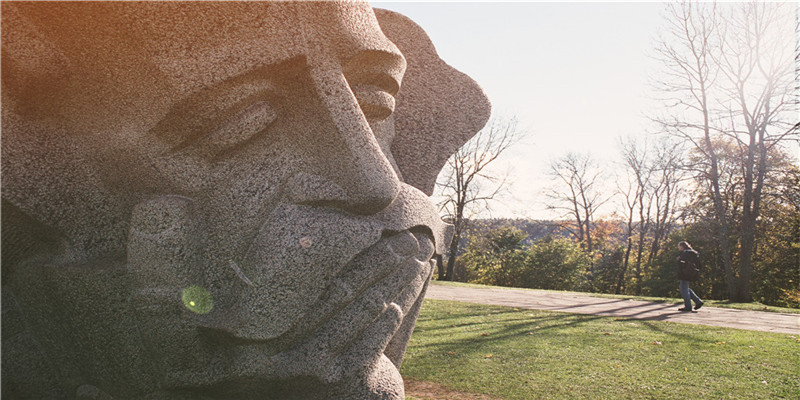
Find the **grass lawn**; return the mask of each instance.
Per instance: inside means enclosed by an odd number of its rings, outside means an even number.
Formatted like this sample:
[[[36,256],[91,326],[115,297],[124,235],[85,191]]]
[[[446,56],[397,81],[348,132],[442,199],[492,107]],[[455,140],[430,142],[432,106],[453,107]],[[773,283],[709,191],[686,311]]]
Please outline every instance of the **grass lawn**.
[[[446,301],[426,300],[407,350],[401,371],[404,378],[418,381],[433,382],[449,389],[490,396],[501,399],[685,399],[800,399],[800,338],[789,335],[675,323],[580,315]]]
[[[433,280],[431,284],[446,286],[457,286],[477,288],[511,289],[518,290],[532,290],[563,293],[572,293],[596,297],[626,299],[666,303],[682,304],[683,300],[679,298],[638,296],[628,295],[620,295],[597,293],[572,292],[508,287],[483,285],[457,282],[441,281]],[[761,311],[800,314],[800,309],[771,306],[756,302],[748,303],[733,303],[726,300],[713,300],[708,299],[704,300],[704,307],[716,307],[737,309],[744,310]],[[676,293],[678,289],[678,284],[676,281],[675,287]]]

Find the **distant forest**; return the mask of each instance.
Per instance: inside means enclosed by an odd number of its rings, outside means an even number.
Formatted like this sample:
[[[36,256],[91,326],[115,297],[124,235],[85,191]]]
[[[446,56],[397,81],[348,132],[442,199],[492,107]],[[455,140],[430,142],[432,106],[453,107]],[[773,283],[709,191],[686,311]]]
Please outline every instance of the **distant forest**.
[[[602,220],[593,223],[590,230],[595,240],[595,249],[590,254],[574,237],[574,223],[567,221],[494,218],[466,220],[459,246],[452,280],[458,281],[505,286],[607,293],[631,294],[678,298],[677,267],[674,259],[677,254],[677,242],[688,239],[701,254],[702,262],[701,279],[693,285],[700,295],[712,299],[727,299],[727,287],[719,253],[710,234],[713,230],[711,224],[693,223],[672,226],[658,250],[651,254],[648,246],[642,247],[642,253],[637,255],[636,235],[626,235],[626,223],[621,220],[610,221]],[[754,300],[770,305],[800,308],[798,281],[800,277],[800,247],[796,243],[800,237],[800,218],[798,212],[789,208],[782,224],[769,226],[778,221],[771,218],[762,225],[763,238],[753,264],[758,279],[754,280],[753,291]]]

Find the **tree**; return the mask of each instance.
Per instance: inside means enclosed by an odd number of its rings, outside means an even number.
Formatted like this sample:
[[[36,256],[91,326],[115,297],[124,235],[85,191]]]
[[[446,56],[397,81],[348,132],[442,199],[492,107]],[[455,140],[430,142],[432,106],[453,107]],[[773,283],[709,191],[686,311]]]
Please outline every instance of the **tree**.
[[[593,245],[596,249],[589,270],[585,275],[586,279],[585,285],[581,290],[604,293],[615,293],[617,281],[624,266],[623,258],[625,254],[625,244],[627,240],[625,223],[617,218],[611,219],[602,219],[595,221],[593,229]]]
[[[493,254],[501,254],[512,251],[522,249],[524,240],[528,237],[528,235],[515,227],[501,227],[491,231],[485,236],[486,244],[483,249]]]
[[[587,269],[591,268],[592,260],[576,243],[568,239],[539,240],[527,250],[525,270],[522,287],[555,290],[581,290],[582,286],[581,277]]]
[[[727,79],[728,84],[725,90],[730,100],[722,104],[723,112],[731,117],[722,133],[736,141],[740,154],[743,179],[743,196],[741,230],[739,241],[739,265],[734,300],[750,301],[751,272],[757,221],[760,214],[764,185],[768,170],[768,152],[783,140],[797,135],[796,120],[787,114],[792,100],[792,87],[794,82],[792,56],[792,47],[782,40],[793,38],[774,31],[774,26],[781,26],[782,13],[788,13],[789,9],[754,2],[742,4],[737,12],[732,12],[726,22],[729,28],[724,36],[719,59],[720,69]],[[726,271],[730,281],[734,271]]]
[[[504,286],[518,286],[522,283],[519,278],[524,266],[524,255],[522,242],[529,236],[517,228],[510,226],[502,226],[491,230],[485,234],[471,235],[465,254],[458,259],[464,262],[466,270],[470,271],[470,275],[475,276],[475,281],[479,283]]]
[[[676,220],[682,217],[683,213],[678,210],[682,199],[684,190],[683,185],[687,178],[682,165],[685,154],[684,150],[670,141],[661,141],[656,149],[657,155],[654,167],[656,171],[652,193],[655,215],[652,228],[653,232],[650,253],[647,261],[649,265],[653,264],[654,258],[662,248],[661,244],[671,232],[674,227]]]
[[[671,141],[663,140],[653,143],[633,138],[629,138],[621,142],[621,159],[624,165],[625,179],[618,179],[618,191],[624,202],[626,247],[622,266],[617,277],[615,292],[620,293],[623,287],[625,275],[628,271],[635,238],[636,249],[633,270],[634,294],[641,294],[641,284],[645,267],[652,268],[655,257],[661,249],[661,243],[671,230],[678,208],[682,182],[685,178],[680,165],[684,154],[681,148]]]
[[[465,228],[469,214],[481,208],[488,209],[490,201],[494,199],[506,188],[508,183],[507,176],[489,172],[487,167],[495,161],[510,147],[521,139],[524,132],[519,129],[516,118],[491,118],[484,128],[456,152],[448,161],[437,183],[438,194],[443,198],[439,205],[447,220],[454,225],[454,235],[450,243],[446,268],[444,264],[439,263],[439,280],[453,280],[455,263],[461,238]]]
[[[642,261],[647,235],[650,229],[653,198],[650,186],[651,177],[655,172],[649,158],[647,145],[642,146],[633,138],[622,144],[622,153],[625,164],[635,186],[635,194],[632,203],[628,200],[629,213],[628,227],[635,227],[638,232],[638,237],[636,249],[636,260],[634,264],[635,282],[635,293],[640,295],[642,275]],[[625,256],[630,257],[632,241],[629,237]],[[634,225],[632,220],[634,208],[638,210],[638,219]],[[626,258],[626,267],[629,262]]]
[[[618,180],[617,187],[617,191],[622,197],[624,205],[624,217],[625,229],[624,233],[625,241],[625,246],[624,255],[622,258],[622,265],[618,273],[614,293],[618,294],[622,293],[625,280],[625,276],[628,270],[630,260],[630,256],[633,246],[634,230],[636,226],[636,222],[634,218],[634,214],[640,199],[642,189],[635,177],[636,174],[626,173],[625,175],[626,181]],[[627,159],[625,164],[630,165]]]
[[[753,258],[753,270],[755,278],[753,284],[753,298],[763,303],[787,307],[800,307],[800,166],[787,164],[780,180],[767,191],[762,203],[761,217],[756,228],[757,238]]]
[[[595,215],[599,207],[610,199],[609,195],[604,195],[601,190],[601,173],[597,164],[589,154],[581,155],[574,153],[569,153],[551,162],[550,176],[556,184],[546,192],[548,199],[547,208],[560,212],[562,216],[575,221],[574,227],[565,226],[581,245],[587,253],[591,254],[593,250],[592,236],[591,232]]]
[[[522,241],[527,235],[516,229],[507,227],[502,227],[488,233],[486,236],[470,242],[463,258],[467,268],[476,272],[477,277],[473,282],[483,284],[504,286],[561,290],[577,290],[581,288],[581,279],[588,267],[590,259],[577,243],[570,239],[557,239],[549,238],[538,241],[526,248],[522,246]]]
[[[798,125],[791,115],[797,99],[792,97],[794,47],[792,13],[787,4],[763,4],[755,2],[722,6],[682,2],[668,4],[669,36],[659,42],[657,54],[665,66],[664,77],[658,84],[670,114],[654,118],[666,132],[688,143],[701,156],[691,168],[699,174],[712,202],[716,227],[716,243],[719,248],[731,301],[749,301],[754,243],[765,182],[769,174],[768,151],[798,137]],[[738,148],[737,167],[742,183],[735,188],[741,193],[741,217],[732,222],[722,189],[719,152],[715,145],[723,137],[730,139]],[[732,233],[736,233],[736,242],[729,242]]]
[[[798,253],[800,245],[794,244],[800,240],[797,224],[800,213],[800,185],[800,173],[791,156],[774,148],[768,154],[767,160],[768,170],[762,197],[761,210],[756,228],[755,244],[752,261],[753,268],[752,295],[755,300],[772,304],[779,304],[778,298],[784,290],[790,290],[793,286],[786,277],[794,276],[793,281],[797,282],[799,262]],[[727,218],[732,229],[728,240],[733,249],[741,235],[744,200],[743,186],[744,178],[741,169],[741,156],[738,145],[731,139],[723,137],[714,142],[720,162],[720,185]],[[715,217],[710,194],[702,187],[698,187],[692,195],[692,201],[687,208],[690,228],[685,238],[698,248],[707,250],[704,257],[710,263],[713,259],[707,256],[718,252],[709,252],[708,243],[702,244],[694,242],[713,234]],[[722,269],[719,281],[726,285],[727,277]],[[734,265],[738,264],[739,251],[734,256]]]

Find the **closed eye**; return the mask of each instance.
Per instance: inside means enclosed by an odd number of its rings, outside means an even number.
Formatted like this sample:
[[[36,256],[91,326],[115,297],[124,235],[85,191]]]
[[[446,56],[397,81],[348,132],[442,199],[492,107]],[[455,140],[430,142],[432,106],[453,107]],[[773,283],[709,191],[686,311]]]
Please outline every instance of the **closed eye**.
[[[213,160],[249,141],[268,129],[278,116],[278,109],[274,106],[280,102],[271,84],[264,80],[257,80],[248,82],[226,82],[191,96],[172,110],[169,115],[156,126],[154,133],[172,142],[169,154],[187,151],[197,153]]]
[[[266,134],[281,114],[281,107],[286,101],[286,96],[290,94],[280,82],[291,82],[295,74],[305,69],[305,60],[300,56],[280,63],[260,68],[202,89],[174,105],[165,117],[149,132],[168,143],[167,155],[184,152],[195,154],[214,161],[226,156],[235,150]]]
[[[225,153],[246,143],[268,129],[279,115],[268,99],[255,99],[249,99],[236,107],[241,109],[211,129],[197,141],[196,146],[199,151],[213,159],[217,159]]]

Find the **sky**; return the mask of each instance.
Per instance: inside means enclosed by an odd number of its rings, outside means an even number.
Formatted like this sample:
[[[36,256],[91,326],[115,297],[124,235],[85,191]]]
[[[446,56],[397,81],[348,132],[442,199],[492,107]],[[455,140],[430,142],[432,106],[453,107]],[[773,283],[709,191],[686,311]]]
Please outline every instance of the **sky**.
[[[527,135],[493,167],[501,173],[509,170],[513,183],[509,195],[491,205],[491,216],[543,218],[552,216],[545,208],[541,189],[550,183],[547,174],[551,160],[568,152],[590,153],[597,158],[609,162],[616,155],[618,136],[643,134],[646,124],[640,105],[647,101],[647,75],[652,62],[646,55],[656,34],[663,5],[656,3],[591,3],[405,2],[401,3],[373,1],[373,6],[397,11],[409,17],[426,30],[444,61],[475,79],[489,96],[493,109],[493,115],[516,116]]]
[[[547,174],[552,160],[569,152],[588,153],[611,170],[618,157],[620,137],[647,135],[650,126],[646,114],[655,105],[648,78],[659,71],[658,62],[654,60],[652,50],[663,22],[664,3],[655,2],[633,3],[457,2],[395,2],[371,1],[373,7],[386,8],[408,16],[427,31],[443,61],[475,79],[488,95],[493,107],[493,115],[516,116],[527,133],[519,144],[498,160],[495,169],[501,172],[509,170],[513,183],[509,195],[493,203],[490,213],[482,212],[481,217],[553,218],[558,216],[546,209],[542,188],[552,184]]]

